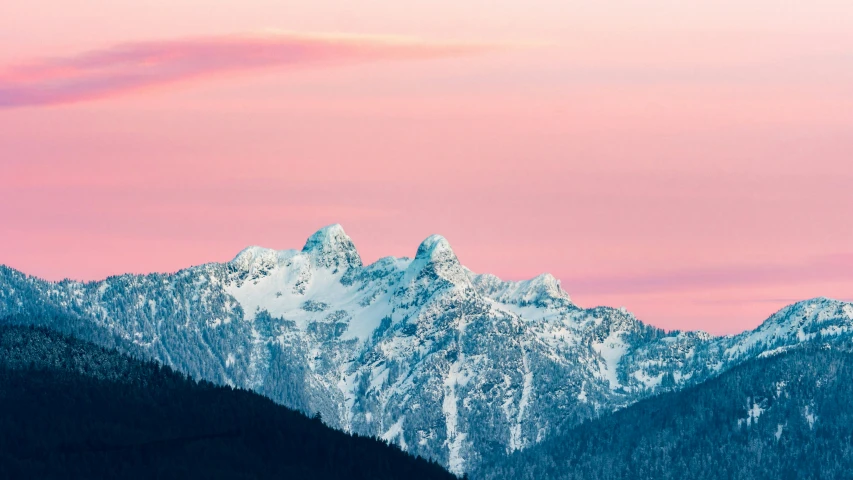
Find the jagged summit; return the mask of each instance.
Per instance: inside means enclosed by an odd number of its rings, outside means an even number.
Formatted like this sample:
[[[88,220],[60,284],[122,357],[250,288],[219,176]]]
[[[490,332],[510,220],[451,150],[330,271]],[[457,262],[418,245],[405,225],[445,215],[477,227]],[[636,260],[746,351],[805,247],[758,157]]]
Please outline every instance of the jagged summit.
[[[542,307],[551,306],[565,306],[571,304],[571,297],[561,288],[560,281],[550,274],[544,273],[529,280],[515,281],[505,281],[494,275],[488,274],[477,274],[468,272],[473,284],[479,293],[495,300],[508,303],[522,305],[533,305]]]
[[[353,242],[339,224],[334,224],[322,228],[309,237],[301,251],[295,250],[278,250],[256,246],[251,246],[243,249],[230,263],[245,271],[260,269],[268,270],[284,263],[301,253],[309,258],[312,265],[337,271],[362,266],[362,261]]]
[[[321,267],[347,270],[346,269],[354,267],[361,267],[363,263],[355,246],[340,224],[334,224],[322,228],[309,237],[301,251],[311,255],[313,264]]]
[[[543,273],[530,280],[531,284],[541,285],[547,288],[557,290],[561,290],[560,281],[550,273]]]
[[[527,282],[530,290],[542,297],[558,297],[566,300],[570,300],[569,295],[562,289],[560,280],[559,280],[550,273],[543,273]]]
[[[351,240],[345,232],[343,228],[340,224],[333,224],[321,228],[309,237],[302,251],[308,251],[312,250],[314,246],[326,243],[333,243],[338,240],[347,241],[351,243]]]
[[[296,253],[292,250],[279,251],[258,246],[249,246],[238,253],[230,263],[242,270],[249,271],[259,269],[268,269],[273,268],[279,264],[284,258]]]

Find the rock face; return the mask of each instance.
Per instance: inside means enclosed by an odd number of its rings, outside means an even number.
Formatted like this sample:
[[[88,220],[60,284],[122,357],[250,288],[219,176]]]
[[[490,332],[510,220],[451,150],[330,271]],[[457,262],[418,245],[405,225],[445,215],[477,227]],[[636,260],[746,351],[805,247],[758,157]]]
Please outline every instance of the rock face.
[[[250,246],[229,263],[200,265],[172,274],[124,275],[89,283],[44,281],[0,266],[0,316],[13,323],[21,315],[35,315],[55,328],[155,359],[198,378],[252,389],[288,406],[310,413],[320,412],[325,422],[339,429],[386,438],[412,453],[437,460],[459,474],[487,460],[539,443],[560,430],[658,393],[700,383],[744,361],[819,337],[848,338],[853,330],[853,304],[818,298],[786,307],[752,332],[718,338],[702,332],[666,332],[646,325],[624,310],[606,308],[582,309],[573,304],[554,277],[546,274],[527,281],[513,282],[471,272],[460,264],[449,243],[442,236],[432,235],[419,246],[414,259],[387,257],[365,267],[351,240],[338,224],[312,234],[302,250],[277,251]],[[71,325],[60,316],[78,319]]]

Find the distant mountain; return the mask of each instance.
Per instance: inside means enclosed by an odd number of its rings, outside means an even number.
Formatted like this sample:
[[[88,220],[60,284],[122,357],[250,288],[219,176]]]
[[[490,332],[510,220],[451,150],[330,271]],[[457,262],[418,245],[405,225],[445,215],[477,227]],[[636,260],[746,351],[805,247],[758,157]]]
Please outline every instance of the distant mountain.
[[[80,478],[281,479],[456,479],[439,465],[411,457],[397,448],[374,439],[353,437],[323,425],[320,419],[310,419],[254,393],[196,382],[157,364],[136,359],[44,329],[28,327],[0,327],[0,478]]]
[[[747,360],[818,339],[844,339],[853,336],[853,304],[818,298],[786,307],[754,331],[719,338],[702,332],[666,332],[642,323],[625,310],[601,307],[586,310],[575,305],[553,276],[545,274],[524,282],[504,281],[492,275],[474,273],[461,265],[446,239],[432,235],[419,246],[414,258],[387,257],[365,267],[353,243],[340,226],[332,225],[312,235],[301,250],[278,251],[250,246],[229,263],[200,265],[172,274],[120,275],[98,282],[48,282],[0,267],[0,315],[8,323],[36,321],[76,336],[154,359],[194,377],[253,390],[285,405],[310,414],[319,411],[328,424],[345,431],[385,438],[411,453],[437,460],[456,473],[475,470],[477,466],[544,441],[585,421],[662,392],[682,389],[714,377]]]
[[[849,407],[853,392],[853,356],[848,345],[799,347],[767,358],[751,360],[701,385],[647,399],[617,412],[591,421],[481,469],[472,477],[484,480],[495,479],[537,480],[541,479],[572,480],[632,479],[641,480],[707,480],[848,479],[853,477],[853,412]]]

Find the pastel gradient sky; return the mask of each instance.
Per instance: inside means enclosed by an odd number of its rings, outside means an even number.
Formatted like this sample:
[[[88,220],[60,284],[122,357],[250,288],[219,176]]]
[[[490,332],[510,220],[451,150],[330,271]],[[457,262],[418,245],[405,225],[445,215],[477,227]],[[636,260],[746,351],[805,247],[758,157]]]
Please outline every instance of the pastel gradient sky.
[[[511,280],[551,271],[580,306],[624,306],[649,323],[663,327],[730,333],[750,328],[787,303],[814,296],[853,299],[853,3],[839,0],[800,2],[753,0],[596,2],[563,0],[373,0],[365,2],[254,0],[33,0],[0,3],[0,263],[49,279],[95,279],[122,272],[172,271],[203,262],[228,260],[248,244],[297,249],[320,226],[341,222],[367,262],[386,255],[410,256],[429,233],[445,235],[466,267]]]

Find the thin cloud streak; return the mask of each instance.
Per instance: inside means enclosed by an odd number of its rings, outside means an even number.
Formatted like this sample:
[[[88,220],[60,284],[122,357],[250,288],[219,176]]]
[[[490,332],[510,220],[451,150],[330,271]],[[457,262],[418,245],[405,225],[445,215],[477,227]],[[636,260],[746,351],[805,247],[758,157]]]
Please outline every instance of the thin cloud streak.
[[[470,54],[487,49],[481,45],[428,42],[399,37],[330,35],[307,35],[280,33],[258,35],[236,35],[121,44],[68,57],[41,60],[0,69],[0,108],[55,105],[95,100],[151,88],[193,81],[199,81],[212,77],[274,68],[341,64],[365,61],[429,59]]]
[[[712,289],[742,286],[793,284],[805,282],[838,281],[853,281],[853,254],[837,254],[819,257],[801,264],[783,265],[759,265],[731,266],[715,268],[689,269],[664,273],[638,276],[623,276],[588,278],[564,278],[563,283],[570,291],[580,294],[641,294]]]
[[[721,305],[725,306],[751,304],[788,305],[810,299],[807,297],[787,297],[785,298],[747,298],[725,299],[712,299],[694,300],[692,303],[705,306],[717,306]],[[829,297],[835,300],[846,302],[853,302],[850,297]]]

